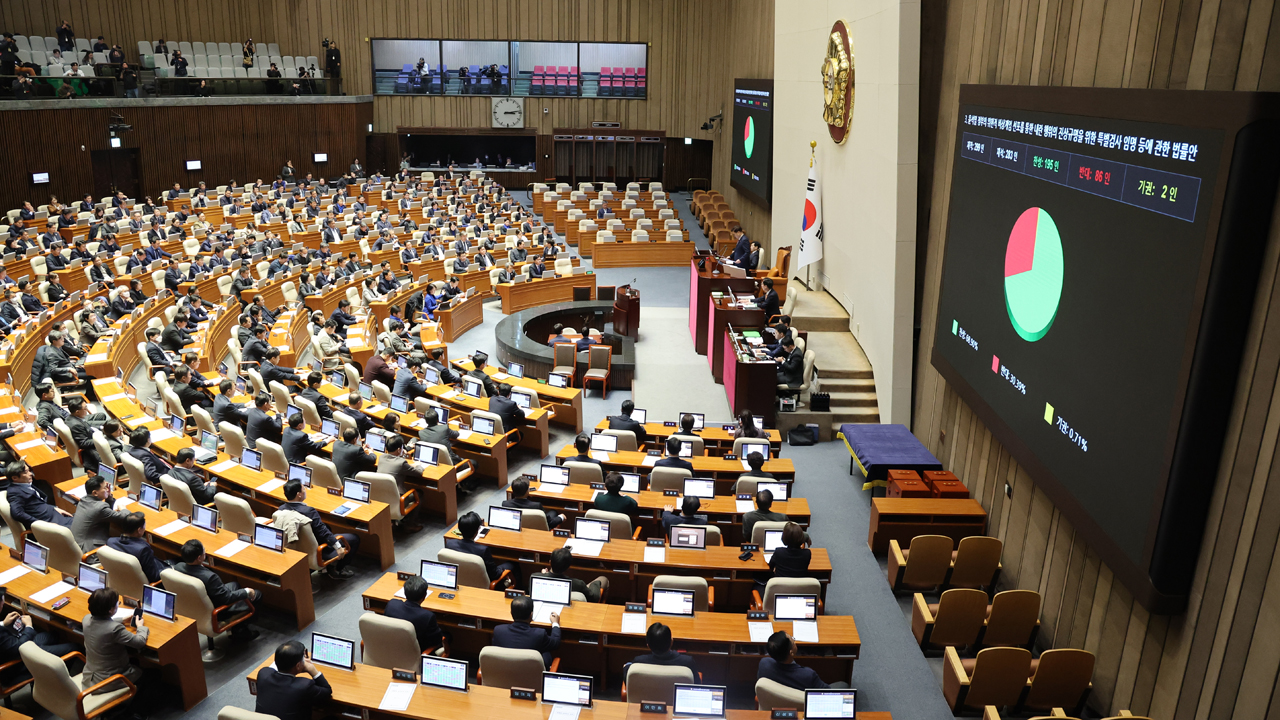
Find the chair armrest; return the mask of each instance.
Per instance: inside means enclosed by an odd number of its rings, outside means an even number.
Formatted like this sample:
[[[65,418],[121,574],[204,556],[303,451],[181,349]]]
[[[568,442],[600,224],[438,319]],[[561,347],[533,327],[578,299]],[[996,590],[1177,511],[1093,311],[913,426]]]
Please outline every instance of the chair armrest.
[[[331,546],[327,543],[322,543],[317,546],[315,552],[317,565],[321,568],[325,568],[330,564],[337,561],[340,557],[336,554],[326,562],[323,558],[323,550]]]
[[[646,607],[652,608],[653,598],[653,591],[654,589],[652,584],[650,584],[647,594]]]
[[[634,529],[632,536],[632,540],[639,540],[643,528],[638,526]]]
[[[0,696],[8,696],[25,686],[34,682],[34,678],[28,677],[27,678],[12,685],[6,685],[0,688]],[[0,674],[22,664],[22,660],[20,658],[0,664]]]
[[[922,648],[927,645],[935,619],[929,610],[927,602],[922,593],[915,593],[913,597],[911,628],[913,635]]]
[[[411,489],[402,494],[399,499],[401,514],[406,515],[418,507],[419,503],[418,494],[416,490]]]
[[[944,651],[943,682],[943,693],[954,714],[958,712],[959,708],[963,706],[970,680],[960,661],[959,655],[953,646],[947,646]]]
[[[249,619],[254,614],[254,607],[251,601],[247,599],[243,601],[248,605],[248,611],[240,616],[222,625],[218,618],[219,613],[230,608],[230,605],[223,606],[215,608],[212,612],[211,621],[212,628],[215,632],[220,633],[241,623]]]
[[[510,570],[503,570],[500,576],[496,579],[490,582],[489,590],[494,590],[501,586],[502,582],[508,577],[510,576]]]
[[[762,598],[758,590],[752,589],[751,593],[752,595],[752,600],[749,609],[755,611],[763,610],[763,603]]]
[[[714,586],[708,585],[708,610],[710,611],[714,610],[715,601],[715,597]]]
[[[560,664],[560,657],[554,657],[551,664],[548,670],[550,672],[558,672]]]
[[[87,720],[91,717],[96,717],[132,699],[136,693],[136,686],[125,676],[121,674],[115,674],[81,691],[76,697],[76,709],[79,720]],[[128,692],[120,697],[98,707],[92,715],[86,715],[84,707],[84,699],[89,695],[107,686],[121,681],[128,687]]]
[[[983,720],[1000,720],[1000,716],[996,707],[991,705],[984,706],[983,716]]]
[[[889,542],[889,547],[887,567],[887,578],[892,590],[896,591],[904,573],[907,561],[897,540],[891,539]]]
[[[625,679],[622,685],[621,698],[622,702],[627,702],[627,689]]]

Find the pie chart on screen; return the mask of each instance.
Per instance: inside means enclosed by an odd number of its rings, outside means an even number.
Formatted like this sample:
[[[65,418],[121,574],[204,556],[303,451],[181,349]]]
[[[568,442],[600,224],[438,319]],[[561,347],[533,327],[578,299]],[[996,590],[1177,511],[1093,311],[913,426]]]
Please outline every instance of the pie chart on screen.
[[[1004,269],[1006,306],[1011,323],[1020,337],[1029,342],[1036,342],[1047,334],[1057,314],[1063,286],[1064,264],[1061,240],[1056,224],[1049,213],[1037,206],[1024,211],[1015,222],[1008,239]]]
[[[751,158],[754,149],[755,133],[753,118],[748,115],[744,129],[744,150],[746,158]]]

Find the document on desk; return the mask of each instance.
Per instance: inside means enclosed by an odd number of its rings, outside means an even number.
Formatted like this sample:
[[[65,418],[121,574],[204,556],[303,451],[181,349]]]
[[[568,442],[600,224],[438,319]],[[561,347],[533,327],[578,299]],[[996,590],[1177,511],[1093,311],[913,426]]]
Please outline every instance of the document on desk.
[[[216,473],[226,472],[237,466],[238,462],[234,460],[228,459],[209,467],[209,470]]]
[[[131,428],[135,429],[140,426],[152,422],[154,418],[148,415],[144,414],[137,417],[131,418],[127,420],[124,420],[125,424]]]
[[[166,537],[171,534],[189,526],[187,523],[179,519],[170,522],[153,530],[154,534]]]
[[[177,437],[177,436],[170,428],[159,428],[151,431],[150,438],[153,443]]]
[[[665,562],[665,547],[656,547],[646,546],[644,549],[644,562],[649,563],[661,563]]]
[[[58,581],[41,590],[34,593],[30,596],[31,600],[38,603],[45,603],[50,601],[71,590],[74,586],[62,581]]]
[[[378,709],[393,711],[407,711],[417,686],[417,683],[409,683],[391,682],[387,688],[379,704]]]
[[[538,488],[538,492],[549,493],[562,493],[567,486],[548,482],[546,483],[541,483]]]
[[[256,488],[259,491],[269,493],[281,487],[285,484],[285,480],[278,479],[273,479],[266,482]]]
[[[797,642],[806,642],[815,643],[819,642],[819,635],[816,621],[793,621],[793,636]]]
[[[83,484],[67,491],[66,494],[78,500],[83,498],[87,492]]]
[[[605,463],[610,462],[610,457],[608,453],[603,451],[596,451],[592,450],[594,451],[590,451],[590,457],[600,462]]]
[[[642,635],[647,632],[647,614],[638,612],[625,612],[622,614],[621,627],[621,632],[625,634],[635,634]]]
[[[550,624],[551,620],[551,615],[562,607],[556,604],[539,601],[535,601],[532,621],[535,623],[545,623]]]
[[[455,390],[451,390],[441,395],[442,399],[450,400],[458,396],[460,394]]]
[[[582,706],[559,703],[554,703],[547,720],[578,720]]]
[[[493,379],[497,381],[504,381],[510,376],[503,372],[498,372],[493,375]]]
[[[744,471],[750,471],[751,467],[747,460],[743,459],[745,460],[740,461]]]
[[[365,410],[370,413],[374,413],[381,412],[387,410],[387,407],[383,405],[375,403],[375,404],[366,407]]]
[[[466,440],[472,435],[472,431],[468,430],[459,430],[458,439],[461,440]]]
[[[250,545],[246,542],[238,539],[229,543],[214,551],[215,555],[226,558],[232,557]]]
[[[642,466],[651,468],[655,466],[656,462],[661,458],[657,456],[647,455],[642,461]]]
[[[39,446],[44,445],[44,438],[38,438],[36,439],[30,440],[14,445],[15,449],[20,450],[27,450]]]
[[[564,547],[568,547],[573,555],[588,557],[598,557],[603,549],[603,541],[589,540],[579,538],[568,538],[564,544]]]
[[[751,512],[754,508],[754,504],[752,500],[736,500],[735,507],[736,512],[741,513]]]
[[[100,398],[101,402],[105,403],[128,399],[127,393],[117,393]]]
[[[416,419],[408,425],[413,428],[418,430],[425,429],[426,425],[425,420],[421,419]]]
[[[125,605],[121,604],[113,615],[112,619],[121,622],[133,615],[133,609]]]
[[[772,624],[769,622],[748,622],[751,643],[766,643],[774,631]]]
[[[29,567],[22,565],[18,565],[0,573],[0,585],[5,585],[17,578],[32,571]]]

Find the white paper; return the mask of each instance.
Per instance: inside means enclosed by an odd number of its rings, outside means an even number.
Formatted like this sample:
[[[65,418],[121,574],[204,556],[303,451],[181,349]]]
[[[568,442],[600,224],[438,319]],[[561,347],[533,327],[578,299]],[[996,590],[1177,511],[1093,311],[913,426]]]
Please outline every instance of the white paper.
[[[644,550],[644,562],[649,563],[661,563],[665,562],[665,547],[654,547],[646,546]]]
[[[135,429],[141,425],[151,422],[153,418],[145,414],[138,417],[129,419],[124,421],[129,427]]]
[[[493,379],[497,381],[501,381],[505,380],[510,376],[502,372],[498,372],[493,375]]]
[[[441,396],[444,399],[452,399],[458,396],[459,393],[455,390],[450,390]]]
[[[597,489],[593,493],[591,501],[594,502],[602,495],[606,493],[606,491]]]
[[[610,461],[610,457],[608,453],[603,451],[591,451],[590,456],[591,458],[601,462],[606,463]]]
[[[86,492],[85,486],[83,484],[78,486],[67,491],[66,490],[67,494],[77,499],[81,499],[85,496]]]
[[[426,425],[425,420],[421,419],[416,419],[408,425],[413,428],[418,430],[425,429]]]
[[[18,444],[13,447],[18,450],[27,450],[44,444],[43,438],[36,438],[38,439],[29,440]]]
[[[176,433],[166,427],[167,428],[161,428],[151,431],[150,438],[153,443],[177,437]]]
[[[0,573],[0,585],[4,585],[25,574],[32,571],[30,568],[22,565],[19,565]]]
[[[551,603],[541,602],[536,600],[532,620],[533,623],[545,623],[549,624],[551,621],[551,614],[561,607]]]
[[[190,525],[181,520],[175,520],[153,530],[154,534],[167,537],[167,536]]]
[[[641,464],[645,467],[654,467],[656,463],[660,458],[657,456],[646,455],[643,459]]]
[[[770,563],[773,552],[764,552],[763,557],[766,564]]]
[[[750,471],[751,467],[749,463],[745,459],[741,461],[741,463],[744,471]]]
[[[412,683],[391,682],[378,706],[380,710],[401,711],[407,710],[416,690],[417,685]]]
[[[133,615],[133,609],[122,604],[113,615],[113,620],[122,621]]]
[[[772,624],[769,622],[763,622],[758,621],[754,622],[748,622],[751,643],[766,643],[774,631]]]
[[[393,596],[398,598],[405,599],[405,594],[403,584],[401,587],[397,589]],[[428,588],[425,595],[424,594],[424,599],[432,594],[432,589]]]
[[[621,633],[644,635],[647,631],[647,614],[636,612],[625,612],[622,614]]]
[[[86,362],[100,362],[108,360],[108,354],[104,353],[102,354],[92,354],[87,356]]]
[[[216,473],[225,472],[237,466],[239,464],[234,460],[228,459],[209,467],[209,470]]]
[[[472,431],[468,430],[459,430],[458,440],[466,440],[472,435]]]
[[[375,403],[375,404],[366,407],[365,410],[370,413],[375,413],[383,411],[387,409],[387,407],[383,405]]]
[[[122,392],[104,397],[100,398],[103,403],[129,399],[128,398],[127,394]]]
[[[819,635],[816,621],[793,621],[793,636],[797,642],[804,642],[815,643],[819,642]]]
[[[750,500],[736,500],[736,512],[741,513],[751,512],[754,508],[754,503]]]
[[[256,488],[259,492],[271,492],[283,486],[286,481],[279,479],[272,479],[274,480],[269,480]]]
[[[214,551],[214,554],[221,557],[230,558],[245,548],[249,546],[249,543],[237,539]]]
[[[537,491],[547,493],[562,493],[567,486],[553,483],[541,483]]]
[[[589,540],[578,538],[568,538],[563,546],[570,548],[573,555],[589,557],[598,557],[602,551],[603,545],[603,541]]]
[[[63,581],[58,581],[47,587],[30,595],[31,600],[38,603],[46,603],[73,589],[73,586]]]
[[[554,703],[547,720],[578,720],[582,706],[559,703]]]

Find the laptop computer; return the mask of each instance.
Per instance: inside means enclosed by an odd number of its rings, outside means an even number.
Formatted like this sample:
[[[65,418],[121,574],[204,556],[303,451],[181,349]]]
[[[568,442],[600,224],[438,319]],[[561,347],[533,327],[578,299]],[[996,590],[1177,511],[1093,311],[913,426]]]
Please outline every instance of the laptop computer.
[[[759,452],[766,461],[770,458],[770,444],[766,442],[744,442],[740,444],[740,458],[745,459],[753,452]]]
[[[196,527],[212,533],[216,533],[218,529],[218,519],[219,515],[216,509],[208,508],[197,504],[193,506],[193,512],[191,518],[191,524]]]
[[[687,478],[684,480],[683,495],[706,499],[714,498],[715,494],[715,480],[708,478]]]
[[[355,642],[334,636],[313,632],[312,637],[311,659],[317,663],[350,670],[354,669],[354,654]]]
[[[549,373],[548,378],[548,384],[557,388],[567,388],[569,385],[569,375],[565,373]]]
[[[332,371],[329,375],[329,382],[334,385],[340,388],[346,388],[346,377],[344,371]]]
[[[611,452],[618,452],[618,437],[601,433],[595,433],[590,436],[590,449],[596,451]]]
[[[694,613],[694,591],[686,590],[659,588],[653,588],[652,613],[657,614],[692,617]]]
[[[685,458],[693,456],[693,446],[692,442],[682,441],[680,444],[680,448],[677,456]]]
[[[562,606],[568,606],[571,602],[571,591],[572,583],[569,579],[553,578],[539,574],[535,574],[530,579],[530,597],[536,603],[549,603]]]
[[[76,584],[78,588],[87,593],[91,593],[96,590],[107,586],[108,574],[104,569],[94,567],[85,563],[80,563]]]
[[[705,425],[705,415],[702,413],[689,413],[681,412],[678,419],[686,415],[691,415],[693,418],[693,430],[698,431],[704,429]]]
[[[524,365],[520,363],[509,362],[506,372],[513,377],[520,378],[524,377]]]
[[[726,690],[725,686],[717,686],[676,683],[674,689],[673,718],[724,718],[726,709],[725,702]]]
[[[278,552],[283,552],[284,546],[284,531],[268,525],[255,524],[253,539],[253,545]]]
[[[114,487],[117,473],[114,468],[104,464],[99,464],[98,473],[103,479],[105,483],[113,487]]]
[[[793,621],[816,620],[817,596],[810,594],[775,594],[774,620],[788,620]]]
[[[142,608],[145,613],[171,621],[175,619],[176,594],[148,585],[143,586]]]
[[[421,659],[421,666],[420,683],[427,686],[464,692],[468,692],[468,661],[442,658],[425,655]]]
[[[647,422],[647,409],[633,408],[630,416],[632,420],[638,423],[643,424]]]
[[[472,423],[472,430],[477,433],[484,435],[493,435],[495,431],[495,425],[494,421],[488,418],[478,417],[474,417]]]
[[[206,430],[200,430],[200,444],[193,447],[196,464],[206,464],[217,458],[217,451],[219,439],[217,435]]]
[[[185,432],[185,420],[182,416],[175,414],[171,414],[170,417],[169,429],[175,433],[182,434]]]
[[[543,483],[548,483],[556,485],[568,485],[569,481],[569,468],[562,466],[543,464],[540,468],[539,477],[539,481]]]
[[[324,418],[321,422],[321,434],[325,436],[336,438],[341,436],[341,427],[337,421],[335,420]]]
[[[764,490],[768,490],[772,493],[774,501],[786,501],[788,497],[789,484],[781,482],[759,482],[757,485],[757,492]]]
[[[160,510],[163,493],[160,487],[152,485],[142,482],[138,502],[143,505],[151,509],[156,510]]]
[[[623,480],[623,486],[620,492],[629,493],[641,493],[641,476],[637,473],[624,473],[619,473]]]
[[[248,448],[243,448],[240,462],[243,466],[251,470],[260,470],[262,454],[258,451]]]
[[[389,405],[390,409],[397,412],[408,412],[410,403],[407,397],[400,395],[392,394]]]
[[[365,435],[365,440],[370,449],[376,452],[384,452],[386,444],[386,437],[380,433],[370,431]]]
[[[359,385],[359,392],[363,400],[369,400],[373,398],[373,391],[372,386],[368,383],[361,382]]]
[[[438,448],[423,442],[417,442],[414,447],[414,461],[433,466],[439,465],[439,452]]]
[[[32,569],[42,573],[47,572],[49,549],[30,539],[23,544],[22,563]]]
[[[555,673],[544,671],[542,685],[542,702],[547,703],[558,703],[588,707],[592,707],[592,677],[588,676]]]
[[[601,520],[582,518],[575,519],[574,537],[589,540],[604,542],[610,542],[610,522],[606,520]]]
[[[505,508],[498,506],[490,506],[488,514],[488,524],[490,527],[519,532],[521,529],[521,522],[522,514],[519,509]]]
[[[763,552],[766,563],[770,560],[773,552],[778,548],[783,546],[782,538],[783,530],[767,530],[764,534]]]
[[[421,560],[420,574],[429,585],[454,590],[458,588],[458,566],[454,564],[427,560]]]
[[[706,549],[706,526],[684,525],[676,525],[671,528],[671,547],[685,549]]]
[[[424,378],[428,386],[440,384],[441,380],[439,371],[435,368],[425,364],[421,366],[424,373]]]
[[[360,481],[352,479],[350,480],[345,480],[343,484],[343,498],[362,503],[368,503],[370,498],[370,483]]]
[[[479,379],[467,376],[462,377],[463,385],[463,394],[471,397],[478,398],[482,396],[483,390],[483,384]]]
[[[810,689],[805,691],[804,719],[852,719],[856,717],[856,689]]]
[[[307,488],[311,487],[312,469],[303,465],[294,463],[290,463],[285,482],[296,479],[301,482],[302,486]]]

